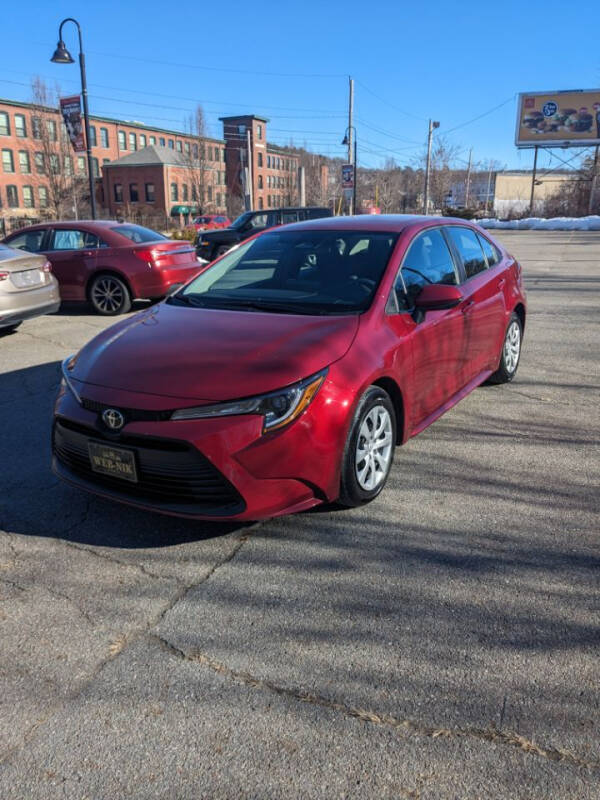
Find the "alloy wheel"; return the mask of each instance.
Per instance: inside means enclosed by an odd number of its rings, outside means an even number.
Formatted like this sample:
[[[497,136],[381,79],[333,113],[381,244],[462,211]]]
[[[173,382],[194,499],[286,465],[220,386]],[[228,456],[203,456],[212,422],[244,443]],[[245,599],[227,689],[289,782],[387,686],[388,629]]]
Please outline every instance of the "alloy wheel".
[[[386,479],[391,463],[393,443],[393,429],[391,417],[387,409],[381,405],[375,405],[369,412],[361,425],[356,445],[355,464],[357,481],[362,489],[366,491],[372,491],[376,488]]]
[[[107,276],[96,281],[92,289],[92,299],[94,304],[101,312],[110,314],[119,310],[124,302],[124,291],[122,285],[111,277]]]
[[[514,319],[510,324],[507,331],[504,344],[503,352],[505,367],[508,373],[514,373],[517,367],[519,359],[521,343],[521,332],[519,323]]]

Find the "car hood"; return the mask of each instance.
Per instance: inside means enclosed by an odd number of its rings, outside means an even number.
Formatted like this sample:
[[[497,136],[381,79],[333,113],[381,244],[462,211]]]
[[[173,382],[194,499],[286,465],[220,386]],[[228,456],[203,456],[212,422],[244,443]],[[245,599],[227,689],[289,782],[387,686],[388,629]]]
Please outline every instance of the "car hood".
[[[163,303],[112,326],[90,341],[77,355],[71,376],[81,382],[131,392],[212,402],[239,398],[276,390],[311,375],[342,357],[347,351],[355,337],[359,322],[358,315],[336,316],[313,316],[189,308]]]

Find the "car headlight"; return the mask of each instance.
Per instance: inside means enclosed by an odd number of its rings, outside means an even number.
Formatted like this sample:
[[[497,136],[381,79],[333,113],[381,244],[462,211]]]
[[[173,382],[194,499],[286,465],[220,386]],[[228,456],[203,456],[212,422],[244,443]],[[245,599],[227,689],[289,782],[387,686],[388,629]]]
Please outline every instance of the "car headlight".
[[[61,383],[69,389],[78,403],[81,404],[81,400],[77,391],[74,387],[70,379],[69,372],[74,368],[77,357],[76,355],[72,355],[63,360],[61,365],[62,377]]]
[[[263,432],[275,430],[287,425],[300,416],[315,397],[327,374],[327,368],[304,380],[280,390],[251,398],[217,404],[180,409],[174,412],[171,417],[172,420],[183,420],[207,418],[216,418],[225,416],[254,414],[263,416]]]

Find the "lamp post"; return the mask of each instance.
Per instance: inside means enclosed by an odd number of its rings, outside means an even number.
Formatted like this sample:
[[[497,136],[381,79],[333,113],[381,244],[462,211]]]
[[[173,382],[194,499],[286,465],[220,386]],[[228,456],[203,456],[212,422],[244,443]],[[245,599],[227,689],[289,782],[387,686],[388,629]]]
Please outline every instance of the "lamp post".
[[[86,75],[85,66],[85,59],[83,51],[81,29],[79,23],[74,18],[66,18],[60,23],[59,30],[59,40],[55,51],[51,59],[52,62],[60,64],[70,64],[75,62],[70,53],[67,49],[62,36],[62,30],[65,23],[70,22],[74,23],[77,27],[79,39],[79,60],[81,77],[85,131],[90,197],[91,219],[96,220],[96,205],[91,150],[89,118]]]
[[[430,186],[431,156],[433,130],[440,127],[440,122],[429,120],[427,151],[424,194],[424,214],[429,214]]]
[[[353,133],[353,145],[354,149],[353,156],[353,186],[351,210],[353,215],[356,214],[357,179],[357,135],[355,126],[351,125],[346,128],[345,134],[341,144],[345,146],[349,146],[349,140],[348,135],[351,130]]]

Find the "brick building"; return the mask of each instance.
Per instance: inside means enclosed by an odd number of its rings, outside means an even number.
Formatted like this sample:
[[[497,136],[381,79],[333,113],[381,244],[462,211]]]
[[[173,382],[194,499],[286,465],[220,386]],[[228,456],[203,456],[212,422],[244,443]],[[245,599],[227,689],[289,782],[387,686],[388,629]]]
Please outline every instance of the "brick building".
[[[93,172],[98,181],[96,195],[101,215],[170,215],[176,206],[196,207],[205,213],[228,212],[234,215],[243,209],[244,195],[243,177],[248,165],[248,130],[250,134],[250,157],[253,207],[257,209],[297,204],[299,200],[297,185],[299,158],[297,154],[267,142],[268,119],[254,115],[223,117],[224,139],[196,136],[135,122],[90,115],[90,132]],[[35,219],[58,215],[70,218],[80,214],[78,206],[87,195],[87,161],[85,153],[73,153],[58,109],[0,98],[0,222],[21,224],[28,218]],[[122,186],[122,200],[117,200],[120,191],[114,185]]]

